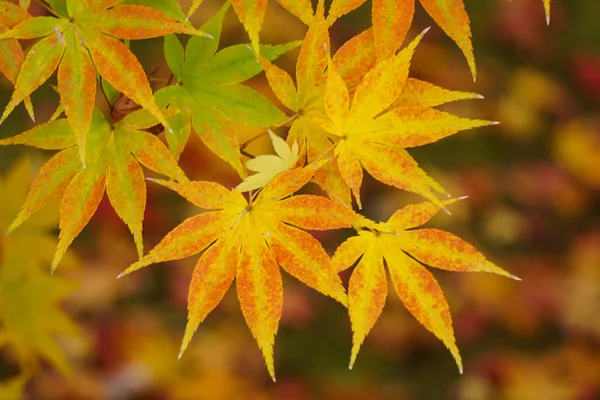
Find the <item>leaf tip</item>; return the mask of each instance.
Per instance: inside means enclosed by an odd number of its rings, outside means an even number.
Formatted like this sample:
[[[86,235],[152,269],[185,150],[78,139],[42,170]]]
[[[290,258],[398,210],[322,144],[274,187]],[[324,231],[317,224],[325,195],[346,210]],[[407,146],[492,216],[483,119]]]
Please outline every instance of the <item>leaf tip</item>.
[[[486,98],[482,95],[478,94],[476,94],[475,98],[480,99],[484,99]]]
[[[493,121],[489,124],[492,125],[498,125],[501,123],[498,121]]]
[[[463,374],[463,366],[461,365],[458,366],[459,372],[462,376]]]
[[[514,275],[510,275],[509,278],[514,280],[517,281],[522,281],[522,279]]]
[[[458,197],[457,200],[459,201],[464,200],[470,197],[467,195],[464,196]]]
[[[127,271],[124,271],[120,273],[117,277],[117,279],[119,279],[127,275]]]
[[[420,33],[419,37],[420,36],[423,37],[431,28],[431,26],[430,26],[426,28]]]

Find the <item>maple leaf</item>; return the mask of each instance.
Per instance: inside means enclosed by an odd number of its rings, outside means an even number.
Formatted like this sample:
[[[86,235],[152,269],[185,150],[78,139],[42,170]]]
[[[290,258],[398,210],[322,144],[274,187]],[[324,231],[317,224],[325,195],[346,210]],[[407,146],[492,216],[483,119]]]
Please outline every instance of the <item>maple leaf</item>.
[[[320,121],[322,128],[329,134],[336,137],[335,154],[338,166],[346,183],[351,189],[360,207],[360,190],[363,175],[362,168],[366,169],[375,179],[398,188],[414,192],[441,206],[441,202],[437,198],[435,193],[446,194],[445,190],[422,170],[405,149],[433,142],[462,130],[494,124],[493,122],[460,118],[431,108],[405,107],[390,108],[397,99],[405,85],[413,52],[426,31],[396,55],[379,63],[364,76],[356,88],[351,105],[348,88],[332,63],[328,67],[324,106],[328,118]]]
[[[253,47],[258,54],[260,52],[259,43],[259,33],[268,4],[268,0],[256,0],[252,1],[246,0],[232,0],[233,7],[249,36]],[[276,0],[280,5],[307,25],[310,25],[314,18],[312,4],[310,0]],[[321,0],[318,9],[323,9],[323,3]]]
[[[157,37],[171,33],[204,34],[175,21],[151,7],[136,5],[119,5],[122,0],[69,0],[61,7],[55,4],[57,17],[41,17],[29,18],[17,24],[10,30],[0,34],[0,38],[27,39],[42,38],[31,47],[23,62],[13,94],[0,119],[0,124],[23,99],[39,87],[58,69],[58,91],[69,122],[76,134],[81,160],[85,165],[86,139],[92,119],[96,89],[96,71],[114,87],[138,104],[147,109],[169,130],[169,125],[153,99],[152,90],[142,67],[133,53],[119,39],[143,39]]]
[[[5,39],[0,41],[0,72],[15,86],[23,62],[25,57],[20,43],[15,39]],[[26,10],[16,5],[4,1],[0,1],[0,35],[19,23],[31,17]],[[24,102],[26,109],[31,119],[35,122],[33,108],[30,97],[26,95]]]
[[[47,264],[51,259],[57,241],[47,232],[55,228],[58,221],[54,213],[45,212],[24,225],[19,232],[9,236],[0,235],[0,319],[1,323],[0,334],[4,345],[15,354],[21,368],[21,374],[12,383],[18,386],[12,390],[18,391],[20,379],[28,379],[34,368],[39,367],[38,358],[42,357],[65,373],[73,372],[63,350],[56,340],[56,334],[71,337],[80,337],[81,332],[61,306],[62,301],[74,291],[74,284],[65,278],[49,276],[46,269]],[[11,169],[4,180],[0,175],[0,214],[0,230],[4,231],[17,212],[27,192],[27,187],[31,180],[31,169],[28,160],[22,157]],[[76,267],[79,263],[68,252],[64,262],[70,267]],[[0,393],[4,394],[10,387],[3,387]]]
[[[122,276],[153,263],[179,259],[204,251],[194,270],[188,296],[188,322],[180,353],[185,350],[198,326],[220,301],[235,277],[238,297],[244,317],[263,354],[269,372],[275,380],[273,361],[273,345],[280,318],[283,297],[281,277],[278,265],[298,280],[346,305],[346,295],[339,278],[321,244],[302,229],[319,230],[343,228],[361,224],[364,218],[345,207],[324,197],[309,195],[290,196],[310,180],[316,169],[313,165],[281,173],[271,180],[250,203],[235,189],[230,191],[216,183],[201,181],[178,183],[157,181],[161,184],[176,191],[196,206],[211,211],[189,218],[169,233],[158,245],[139,261],[124,271]]]
[[[60,212],[60,232],[59,241],[52,264],[52,271],[56,268],[69,245],[85,226],[95,212],[105,192],[119,217],[126,223],[133,235],[139,256],[143,256],[142,222],[146,199],[146,186],[141,165],[177,180],[187,180],[174,158],[158,138],[142,130],[158,123],[145,109],[130,114],[111,127],[100,112],[95,110],[87,139],[89,162],[85,169],[79,161],[76,137],[66,119],[59,119],[36,127],[19,135],[0,141],[0,145],[23,144],[44,149],[61,150],[44,165],[35,179],[19,214],[6,233],[12,232],[34,213],[52,201],[62,196]]]
[[[394,54],[402,44],[412,22],[415,10],[415,0],[373,0],[372,7],[372,17],[373,33],[375,37],[375,47],[378,59],[383,60]],[[463,0],[419,0],[420,4],[440,27],[458,46],[466,58],[474,80],[476,79],[476,69],[471,39],[470,22],[464,6]],[[329,25],[333,24],[338,18],[363,4],[367,0],[333,0],[327,18]]]
[[[350,368],[352,368],[361,345],[382,312],[388,292],[384,262],[389,271],[394,289],[410,313],[427,329],[437,336],[449,348],[462,374],[462,362],[455,340],[449,308],[441,289],[432,274],[423,267],[420,262],[435,268],[451,271],[491,272],[514,279],[520,280],[489,261],[472,246],[461,239],[447,232],[435,229],[413,229],[428,222],[441,209],[438,205],[428,202],[407,206],[397,211],[387,222],[378,224],[375,229],[359,231],[358,236],[351,237],[339,246],[332,258],[332,263],[339,272],[351,266],[360,258],[350,278],[348,291],[349,301],[349,312],[353,333],[353,345],[351,355]],[[449,204],[457,200],[453,199],[444,203]]]
[[[214,17],[201,28],[215,38],[192,37],[188,42],[185,51],[174,36],[165,41],[165,52],[168,63],[179,84],[167,87],[158,91],[156,95],[159,104],[182,110],[188,115],[194,129],[209,149],[233,166],[240,176],[246,176],[242,165],[237,136],[230,126],[231,121],[245,125],[264,127],[275,126],[285,120],[285,115],[262,95],[241,83],[261,72],[262,68],[256,59],[256,54],[249,46],[241,44],[228,47],[216,52],[219,40],[223,18],[229,7],[228,1]],[[165,134],[172,150],[177,155],[186,143],[189,130],[181,129]],[[284,45],[270,46],[261,46],[261,54],[268,59],[274,59],[285,52],[298,46],[301,42],[292,42]],[[179,120],[174,123],[182,127],[184,116],[178,116]]]
[[[293,168],[296,164],[298,160],[298,144],[295,142],[290,148],[284,140],[277,136],[270,130],[268,132],[272,142],[275,151],[278,155],[260,155],[246,162],[247,169],[257,173],[246,178],[235,188],[241,193],[261,188],[274,178],[277,175]]]
[[[287,72],[263,58],[259,58],[264,69],[270,86],[278,99],[297,116],[290,129],[287,140],[289,144],[298,143],[305,153],[300,155],[300,159],[307,158],[308,163],[313,163],[321,158],[332,149],[332,142],[325,132],[315,121],[325,118],[323,106],[325,83],[325,77],[324,72],[327,65],[327,59],[330,42],[328,27],[322,17],[322,9],[318,9],[302,44],[296,66],[296,84]],[[347,205],[351,203],[350,191],[343,179],[336,163],[328,163],[317,171],[314,177],[315,182],[327,193],[329,197]]]

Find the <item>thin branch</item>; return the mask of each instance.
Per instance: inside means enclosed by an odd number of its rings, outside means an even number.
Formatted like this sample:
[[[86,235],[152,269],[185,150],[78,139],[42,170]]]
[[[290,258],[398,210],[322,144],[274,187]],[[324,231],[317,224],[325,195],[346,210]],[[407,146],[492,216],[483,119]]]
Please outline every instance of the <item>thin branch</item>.
[[[240,149],[240,153],[245,156],[249,158],[255,158],[255,156],[249,153],[243,149]]]
[[[111,111],[112,111],[113,107],[113,106],[109,100],[102,84],[102,78],[99,78],[99,84],[100,90],[103,96]]]
[[[56,13],[45,1],[41,0],[35,0],[36,2],[53,15],[58,18],[61,18],[61,16]]]
[[[243,150],[250,144],[256,140],[268,134],[269,129],[275,129],[286,125],[295,120],[299,115],[296,113],[284,121],[280,124],[272,127],[247,140],[243,143],[240,146],[240,152]]]

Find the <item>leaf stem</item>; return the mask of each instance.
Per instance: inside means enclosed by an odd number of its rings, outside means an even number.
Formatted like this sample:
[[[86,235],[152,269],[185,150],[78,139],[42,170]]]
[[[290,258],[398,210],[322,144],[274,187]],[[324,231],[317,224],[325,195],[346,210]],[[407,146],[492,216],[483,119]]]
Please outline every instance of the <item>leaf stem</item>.
[[[53,15],[58,18],[61,18],[61,16],[56,13],[45,1],[41,0],[35,0],[36,2]]]
[[[111,111],[112,111],[113,106],[108,98],[107,94],[106,93],[102,84],[102,78],[99,79],[99,84],[100,90],[105,100]]]
[[[296,113],[278,125],[271,127],[270,128],[247,140],[243,143],[240,146],[240,151],[243,155],[243,150],[250,144],[256,140],[268,134],[269,129],[275,129],[286,125],[295,120],[299,115]]]
[[[255,156],[254,156],[246,151],[247,150],[241,149],[240,148],[240,153],[245,156],[249,158],[255,158]]]

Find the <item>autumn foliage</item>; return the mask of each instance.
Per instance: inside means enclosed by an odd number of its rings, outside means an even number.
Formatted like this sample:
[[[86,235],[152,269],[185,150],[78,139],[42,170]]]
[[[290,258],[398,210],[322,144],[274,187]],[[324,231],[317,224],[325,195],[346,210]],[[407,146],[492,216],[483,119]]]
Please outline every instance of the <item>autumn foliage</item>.
[[[59,264],[68,263],[68,248],[96,213],[104,195],[130,231],[140,260],[125,269],[120,278],[148,265],[200,255],[188,287],[188,321],[179,354],[181,358],[198,327],[219,303],[234,281],[243,316],[264,357],[269,374],[275,379],[273,348],[285,299],[281,270],[348,308],[353,338],[349,367],[353,366],[362,343],[382,313],[390,286],[413,316],[448,348],[462,373],[463,367],[446,298],[428,267],[460,272],[489,272],[518,280],[457,236],[438,229],[420,228],[441,210],[450,214],[455,199],[413,159],[410,149],[432,143],[459,132],[497,124],[492,121],[459,117],[436,107],[447,103],[482,98],[477,94],[448,90],[410,76],[411,61],[427,33],[409,36],[416,0],[372,0],[372,26],[333,51],[329,35],[339,18],[361,6],[366,0],[334,0],[326,7],[323,2],[276,0],[308,27],[303,41],[269,45],[261,42],[260,32],[268,1],[227,1],[203,26],[195,27],[188,21],[202,1],[194,0],[186,15],[176,1],[50,0],[42,2],[49,15],[33,17],[28,12],[30,1],[0,2],[0,70],[14,85],[14,91],[1,116],[0,123],[22,102],[33,120],[36,114],[29,97],[56,72],[60,104],[50,119],[18,135],[0,140],[0,145],[26,145],[57,152],[41,167],[16,217],[0,219],[0,225],[8,234],[4,248],[10,249],[19,236],[31,246],[47,246],[43,229],[50,226],[35,214],[56,199],[60,199],[58,242],[52,260],[34,260],[55,270]],[[200,210],[172,230],[149,252],[144,251],[143,222],[147,199],[147,184],[176,192]],[[461,0],[418,0],[421,6],[461,50],[474,80],[477,76],[468,14]],[[178,162],[193,132],[240,176],[235,188],[222,182],[190,180]],[[385,222],[371,220],[361,214],[364,171],[383,184],[421,196],[424,201],[398,210]],[[131,40],[164,37],[164,53],[172,78],[154,86],[129,46]],[[54,343],[28,349],[18,337],[7,339],[19,347],[19,362],[30,364],[37,353],[65,371],[69,368]],[[223,17],[234,11],[248,33],[249,43],[219,47]],[[355,232],[330,255],[313,232],[349,228]],[[32,272],[31,285],[40,280],[50,281],[45,308],[66,295],[58,270],[56,277]],[[46,331],[73,332],[77,328],[61,313],[36,320]],[[252,155],[246,150],[249,142],[268,135],[274,150],[272,154]],[[277,57],[299,47],[295,70],[292,74],[277,65]],[[267,82],[277,103],[243,83],[259,75]],[[241,143],[232,123],[262,128],[260,135]],[[104,114],[96,104],[98,92],[109,102],[112,112]],[[346,290],[338,273],[353,268]],[[3,268],[1,280],[16,279]],[[9,177],[2,194],[14,185]],[[551,1],[543,0],[548,17]],[[303,187],[315,183],[310,195]]]

